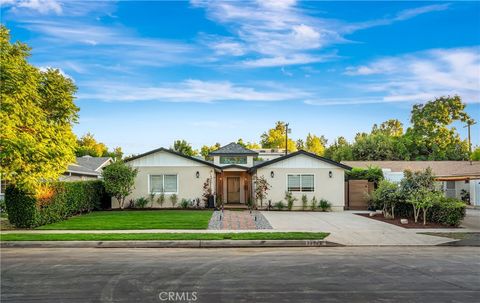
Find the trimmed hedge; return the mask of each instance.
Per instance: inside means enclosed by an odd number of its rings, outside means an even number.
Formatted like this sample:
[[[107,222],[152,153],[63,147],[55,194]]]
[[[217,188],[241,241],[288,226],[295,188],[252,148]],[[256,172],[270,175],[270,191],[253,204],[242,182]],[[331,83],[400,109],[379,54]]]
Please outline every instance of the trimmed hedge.
[[[110,198],[105,192],[103,181],[96,180],[94,181],[62,182],[58,182],[51,185],[54,193],[52,197],[45,203],[45,201],[37,201],[33,195],[12,186],[7,187],[5,195],[8,216],[11,223],[17,227],[34,227],[61,221],[74,215],[91,211],[95,209],[101,209]]]

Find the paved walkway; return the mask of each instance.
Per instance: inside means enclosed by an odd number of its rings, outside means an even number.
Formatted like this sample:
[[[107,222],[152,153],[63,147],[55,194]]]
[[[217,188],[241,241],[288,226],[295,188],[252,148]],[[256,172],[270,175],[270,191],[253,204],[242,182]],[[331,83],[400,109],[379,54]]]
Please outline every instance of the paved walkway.
[[[210,220],[209,229],[234,230],[246,230],[257,229],[255,222],[254,215],[247,211],[236,211],[224,210],[223,212],[219,211],[215,212]]]
[[[274,229],[279,230],[302,231],[320,231],[332,233],[325,240],[346,245],[436,245],[446,243],[452,241],[452,239],[441,237],[418,234],[416,230],[407,229],[397,226],[356,215],[352,211],[320,213],[322,212],[269,212],[262,212]],[[458,232],[463,232],[463,229],[454,229]],[[431,231],[423,229],[422,232]]]

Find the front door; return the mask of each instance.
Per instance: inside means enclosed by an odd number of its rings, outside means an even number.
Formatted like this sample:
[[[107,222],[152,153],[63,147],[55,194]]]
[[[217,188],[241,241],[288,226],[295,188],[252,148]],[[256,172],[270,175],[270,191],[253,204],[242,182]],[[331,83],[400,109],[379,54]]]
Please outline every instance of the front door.
[[[240,203],[240,177],[227,177],[227,203]]]

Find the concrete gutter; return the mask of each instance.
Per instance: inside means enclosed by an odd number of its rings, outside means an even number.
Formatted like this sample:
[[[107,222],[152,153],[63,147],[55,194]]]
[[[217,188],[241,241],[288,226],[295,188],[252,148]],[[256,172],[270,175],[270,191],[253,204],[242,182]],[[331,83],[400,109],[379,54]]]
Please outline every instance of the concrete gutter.
[[[343,245],[323,240],[190,240],[168,241],[150,241],[0,241],[1,248],[221,248],[270,247],[337,247]]]

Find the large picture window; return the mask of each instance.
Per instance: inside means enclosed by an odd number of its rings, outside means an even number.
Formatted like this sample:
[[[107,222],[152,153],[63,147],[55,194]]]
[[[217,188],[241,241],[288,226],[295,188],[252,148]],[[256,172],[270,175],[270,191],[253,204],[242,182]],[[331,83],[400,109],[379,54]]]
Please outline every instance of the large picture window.
[[[313,192],[314,190],[314,175],[312,174],[291,174],[287,175],[287,190],[290,192]]]
[[[238,156],[221,156],[220,159],[220,164],[247,164],[247,159],[246,157]]]
[[[171,174],[166,174],[164,175],[150,175],[150,192],[153,193],[177,193],[178,191],[178,179],[177,175]]]

